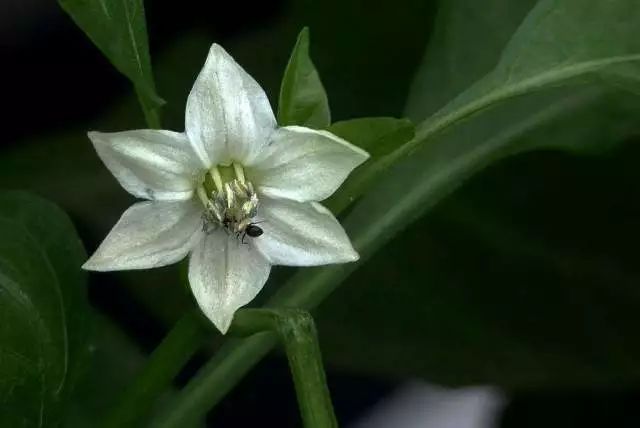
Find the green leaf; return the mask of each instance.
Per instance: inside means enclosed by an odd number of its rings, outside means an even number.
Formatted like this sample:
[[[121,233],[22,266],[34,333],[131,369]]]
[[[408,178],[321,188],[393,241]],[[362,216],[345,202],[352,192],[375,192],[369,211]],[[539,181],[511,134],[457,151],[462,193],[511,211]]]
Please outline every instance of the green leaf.
[[[640,3],[626,0],[616,0],[604,3],[596,0],[543,0],[534,7],[506,47],[498,64],[493,71],[466,90],[418,127],[416,143],[407,147],[405,152],[409,152],[421,143],[466,118],[510,99],[530,93],[558,86],[579,83],[592,83],[606,80],[627,85],[630,70],[640,71],[640,39],[633,37],[634,28],[640,16]],[[604,34],[597,29],[610,25],[612,29]],[[626,81],[615,81],[616,76]],[[636,79],[640,80],[640,73],[636,73]]]
[[[434,242],[431,216],[381,248],[381,252],[325,304],[319,324],[326,329],[327,357],[337,363],[380,374],[419,375],[442,382],[459,383],[491,382],[509,386],[564,384],[576,385],[602,383],[614,384],[619,378],[637,373],[637,368],[617,354],[638,352],[630,348],[608,355],[576,351],[587,346],[577,334],[581,328],[566,319],[585,320],[593,290],[581,292],[577,311],[554,316],[553,320],[511,335],[495,326],[521,323],[537,311],[519,298],[523,294],[542,299],[546,292],[545,307],[562,314],[563,306],[575,303],[562,297],[567,287],[585,287],[577,283],[569,284],[570,278],[548,274],[549,266],[529,265],[524,261],[503,261],[499,272],[488,272],[476,260],[497,264],[495,257],[482,257],[483,251],[474,252],[470,243]],[[570,84],[565,88],[545,87],[514,99],[507,97],[464,121],[459,117],[394,168],[382,184],[366,195],[345,222],[351,237],[362,237],[366,242],[387,241],[430,210],[473,175],[502,158],[524,151],[549,148],[596,152],[623,141],[637,131],[638,99],[633,95],[620,93],[603,84],[579,85]],[[515,26],[521,15],[515,12],[508,22],[493,22],[494,13],[525,2],[494,0],[491,5],[451,1],[436,26],[441,29],[423,62],[432,66],[421,70],[414,85],[426,91],[411,97],[407,112],[414,117],[436,110],[444,97],[459,93],[464,85],[491,66],[491,58],[498,58],[499,40],[487,40],[481,35]],[[529,17],[514,40],[526,40],[521,31],[529,31],[529,44],[537,46],[536,38],[552,37],[554,27],[531,29]],[[541,56],[506,51],[497,69],[517,69],[503,61],[539,61]],[[510,82],[511,77],[493,73],[471,89],[472,94],[489,81],[485,90],[503,91],[496,81]],[[373,358],[360,351],[363,343],[373,340],[388,344]],[[528,192],[516,184],[521,177],[514,172],[501,185],[517,188],[520,195]],[[557,46],[570,58],[577,57],[572,49],[583,50],[579,39],[576,46]],[[566,347],[545,348],[540,337],[565,342]],[[475,61],[470,48],[486,52],[488,59]],[[616,34],[622,44],[634,44],[632,34]],[[596,17],[617,16],[612,11],[592,10]],[[483,199],[498,192],[495,187],[482,189]],[[565,322],[566,327],[553,334],[551,324]],[[561,2],[557,6],[569,21],[572,15]],[[607,350],[606,334],[600,334],[600,347]],[[458,19],[460,15],[475,16],[464,25]],[[448,70],[457,70],[450,80],[442,79]],[[619,71],[602,69],[604,79]],[[622,15],[626,2],[618,2],[616,7]],[[453,104],[470,97],[465,91]],[[623,301],[612,299],[612,307],[620,307]],[[467,42],[477,38],[479,45],[467,46]],[[511,249],[502,254],[503,259],[512,257]],[[624,289],[612,285],[611,295]],[[467,216],[476,218],[472,208],[467,208]],[[391,277],[382,277],[380,272],[395,272]],[[615,327],[601,327],[614,335]],[[518,311],[496,310],[496,305]],[[576,208],[575,217],[587,216]],[[615,348],[624,348],[623,342],[615,343]],[[366,300],[356,311],[353,306]],[[523,53],[533,50],[523,46]],[[508,263],[519,263],[515,269]]]
[[[513,121],[511,109],[506,103],[521,97],[532,97],[531,106],[519,106],[525,113],[519,120],[527,122],[534,113],[542,114],[558,100],[560,105],[565,98],[593,97],[594,103],[598,97],[592,93],[597,85],[604,93],[615,88],[636,90],[640,79],[640,39],[633,37],[634,24],[640,17],[640,4],[626,0],[619,0],[603,3],[596,0],[590,0],[586,3],[580,0],[542,0],[534,7],[505,48],[497,65],[493,70],[417,126],[415,138],[388,156],[364,165],[358,175],[347,182],[339,194],[334,196],[335,206],[341,209],[366,189],[380,173],[410,155],[412,159],[438,160],[438,170],[454,167],[458,164],[450,160],[475,154],[480,157],[476,167],[481,167],[503,156],[515,153],[519,149],[504,144],[497,149],[491,149],[481,144],[471,131],[452,144],[451,134],[457,131],[459,138],[464,132],[460,128],[484,127],[495,132],[502,131],[501,124],[489,123],[486,116],[499,106],[510,119],[509,126]],[[611,26],[613,30],[604,35],[596,29]],[[457,177],[449,172],[443,171],[454,181]],[[548,95],[556,90],[558,98]]]
[[[58,0],[61,6],[119,71],[131,80],[134,85],[144,112],[148,125],[153,128],[159,128],[159,109],[164,103],[157,93],[152,72],[147,33],[143,0]]]
[[[323,338],[323,353],[331,364],[346,370],[388,377],[420,376],[435,382],[458,385],[489,383],[511,388],[610,387],[636,383],[640,377],[640,347],[636,341],[640,296],[637,289],[639,273],[636,250],[640,223],[636,215],[640,201],[632,197],[639,176],[636,166],[640,153],[636,141],[604,157],[576,157],[554,152],[520,155],[484,171],[444,201],[427,216],[391,241],[322,305],[316,318]],[[376,339],[376,353],[366,352],[366,345]]]
[[[278,108],[278,122],[281,126],[292,125],[298,125],[318,129],[326,128],[331,123],[328,99],[318,73],[309,55],[309,30],[305,27],[300,33],[289,60],[281,84]]]
[[[371,118],[361,118],[337,122],[329,126],[328,130],[334,134],[365,150],[373,157],[378,157],[383,156],[391,152],[395,149],[413,138],[415,134],[415,128],[411,121],[407,119],[399,119],[387,117],[373,117]]]
[[[88,306],[85,287],[86,276],[79,268],[86,258],[85,252],[68,217],[56,206],[35,196],[17,192],[0,193],[0,360],[0,400],[3,408],[12,410],[0,412],[0,426],[56,426],[60,421],[62,406],[78,375],[80,363],[86,351],[87,317]]]
[[[471,2],[463,0],[449,0],[440,4],[434,26],[433,32],[421,63],[414,77],[405,106],[405,111],[412,120],[418,122],[433,114],[479,79],[483,77],[497,65],[502,51],[537,0],[491,0],[487,2]]]

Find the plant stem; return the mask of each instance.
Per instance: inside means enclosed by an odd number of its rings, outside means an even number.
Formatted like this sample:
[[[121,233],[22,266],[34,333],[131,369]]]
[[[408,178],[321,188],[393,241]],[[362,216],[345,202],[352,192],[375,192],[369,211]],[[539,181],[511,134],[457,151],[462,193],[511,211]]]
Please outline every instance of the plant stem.
[[[305,428],[333,428],[337,425],[322,363],[315,325],[312,318],[308,312],[294,309],[245,309],[237,312],[230,330],[231,335],[252,335],[245,339],[233,339],[227,342],[201,370],[207,376],[197,376],[180,394],[190,400],[179,400],[177,407],[168,407],[155,417],[151,426],[156,427],[178,427],[201,417],[230,391],[250,368],[266,355],[279,339],[283,343],[293,378],[301,414]]]
[[[293,379],[301,415],[305,428],[336,428],[337,424],[323,366],[316,328],[312,317],[309,312],[297,309],[248,309],[237,312],[232,329],[232,333],[246,331],[250,334],[266,331],[275,331],[283,345],[286,353]]]
[[[199,313],[194,310],[189,312],[181,319],[177,323],[150,356],[148,362],[142,372],[124,393],[114,409],[110,414],[104,426],[108,428],[119,428],[140,426],[139,422],[148,412],[160,392],[166,389],[180,370],[203,343],[204,339],[210,332],[201,319]]]

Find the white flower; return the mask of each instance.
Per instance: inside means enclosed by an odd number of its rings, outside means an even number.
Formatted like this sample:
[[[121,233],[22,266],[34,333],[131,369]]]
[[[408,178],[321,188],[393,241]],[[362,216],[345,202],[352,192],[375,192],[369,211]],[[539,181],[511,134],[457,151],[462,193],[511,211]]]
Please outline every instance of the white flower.
[[[128,208],[83,269],[102,271],[152,268],[175,263],[190,254],[189,279],[192,291],[202,311],[224,333],[229,327],[235,311],[252,300],[265,284],[272,265],[309,266],[356,261],[358,257],[343,229],[331,213],[317,202],[333,194],[351,171],[368,158],[367,153],[330,133],[297,126],[278,127],[266,95],[260,86],[219,46],[214,44],[187,100],[185,133],[162,130],[139,130],[111,133],[89,132],[89,136],[99,156],[123,187],[134,196],[145,200]]]

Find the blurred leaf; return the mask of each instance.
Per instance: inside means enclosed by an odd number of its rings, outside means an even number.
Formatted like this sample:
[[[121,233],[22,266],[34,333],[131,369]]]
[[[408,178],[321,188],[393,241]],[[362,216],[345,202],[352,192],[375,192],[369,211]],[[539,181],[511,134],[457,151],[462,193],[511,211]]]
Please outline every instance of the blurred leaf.
[[[636,79],[640,79],[640,39],[633,37],[635,27],[640,17],[640,4],[630,0],[616,0],[604,3],[597,0],[542,0],[532,10],[507,45],[495,69],[473,85],[420,125],[417,132],[419,141],[430,137],[463,119],[511,98],[551,87],[579,82],[591,83],[626,75],[633,69],[636,73]],[[604,26],[612,29],[604,33],[598,30]]]
[[[395,377],[420,376],[434,382],[458,385],[490,383],[510,388],[613,387],[636,384],[640,377],[640,346],[636,340],[640,297],[636,247],[640,232],[640,201],[633,197],[638,178],[637,161],[640,156],[637,146],[629,145],[604,158],[579,158],[553,153],[520,155],[488,169],[448,198],[430,214],[393,239],[321,307],[317,318],[327,362],[356,372]],[[367,348],[375,340],[375,353]]]
[[[568,278],[549,273],[561,262],[544,258],[544,265],[513,259],[514,247],[506,247],[500,257],[474,242],[443,242],[432,237],[440,228],[427,218],[395,239],[327,303],[319,323],[326,330],[327,357],[348,366],[386,374],[419,375],[441,382],[456,383],[491,382],[509,386],[552,385],[615,384],[619,379],[638,375],[639,369],[625,354],[636,355],[637,350],[616,339],[618,327],[598,325],[597,352],[589,348],[589,337],[582,337],[581,322],[592,325],[590,305],[597,304],[598,287],[613,286],[606,300],[614,311],[626,305],[616,294],[628,295],[628,283],[608,284],[608,277],[572,301],[573,289],[587,285],[574,282],[568,290]],[[582,46],[582,34],[597,31],[587,29],[575,33],[576,42],[570,44],[571,34],[557,36],[566,43],[551,47],[550,51],[534,51],[555,41],[555,32],[583,23],[593,25],[599,19],[640,18],[640,9],[627,1],[587,6],[582,2],[555,2],[556,10],[547,16],[558,19],[551,28],[533,26],[543,12],[533,11],[515,36],[496,69],[425,123],[452,112],[454,119],[408,159],[398,164],[379,186],[366,195],[345,221],[351,236],[369,243],[375,238],[385,242],[432,208],[474,174],[502,158],[526,150],[553,148],[595,152],[619,143],[638,131],[638,98],[599,84],[548,88],[520,98],[507,98],[463,121],[458,109],[476,103],[478,92],[500,93],[530,71],[523,64],[566,55],[566,63],[588,54],[589,45]],[[514,27],[522,14],[512,13],[509,22],[492,22],[496,11],[514,11],[529,2],[494,0],[492,5],[452,1],[439,17],[436,36],[425,58],[425,66],[416,77],[416,86],[426,91],[412,96],[407,111],[415,118],[439,108],[443,98],[460,92],[464,85],[491,66],[491,59],[500,48],[501,30]],[[517,185],[527,173],[514,168],[501,182],[502,187],[513,186],[520,197],[528,198],[526,188]],[[636,37],[619,31],[613,51],[631,45],[640,52]],[[388,344],[373,356],[362,352],[363,344],[373,341]],[[481,198],[489,198],[499,191],[499,185],[482,189]],[[488,58],[474,60],[471,48],[484,52]],[[577,8],[576,14],[590,13],[594,16],[574,18],[570,6]],[[586,209],[575,208],[573,216],[587,217]],[[531,322],[539,315],[546,318],[551,311],[549,322]],[[482,37],[495,27],[498,38]],[[476,16],[474,20],[458,21],[459,15]],[[553,245],[543,244],[539,252],[552,251]],[[473,207],[467,207],[466,216],[475,217]],[[548,9],[553,2],[543,1],[538,6]],[[448,79],[443,79],[449,70],[459,70]],[[523,329],[515,332],[508,331],[515,324]],[[514,50],[519,42],[522,50],[518,56]],[[541,219],[532,215],[530,220],[534,225]],[[479,42],[471,47],[467,42],[474,38]],[[545,204],[555,212],[554,202]],[[378,232],[366,234],[367,227]],[[545,337],[555,343],[545,345]],[[544,205],[544,199],[531,206]]]
[[[538,0],[490,0],[486,2],[471,2],[463,0],[441,1],[433,32],[421,63],[414,77],[405,106],[405,111],[413,121],[418,122],[433,114],[476,81],[491,71],[497,64],[504,48],[527,14]]]
[[[446,358],[447,353],[435,354],[433,343],[420,341],[422,321],[412,325],[410,319],[425,317],[435,327],[438,323],[438,316],[447,314],[406,310],[424,305],[428,308],[433,298],[426,284],[430,270],[439,268],[437,264],[427,264],[426,259],[439,250],[419,247],[422,240],[427,248],[428,238],[414,228],[391,246],[384,245],[477,172],[500,159],[526,149],[557,147],[591,147],[619,142],[637,130],[637,99],[600,85],[562,88],[551,87],[526,97],[501,98],[511,85],[517,85],[516,76],[528,76],[529,70],[523,63],[540,61],[564,53],[567,61],[605,53],[595,51],[585,52],[582,34],[602,18],[602,25],[629,29],[624,22],[636,22],[640,17],[640,7],[621,1],[604,3],[594,2],[588,7],[581,1],[554,2],[543,0],[534,10],[513,38],[496,70],[423,124],[421,130],[438,128],[443,132],[424,141],[418,131],[416,142],[426,144],[392,169],[379,184],[371,189],[345,218],[344,225],[364,261],[381,247],[385,251],[367,268],[378,273],[367,277],[360,289],[347,286],[328,306],[326,314],[350,313],[348,317],[337,317],[330,332],[334,352],[347,348],[342,354],[342,361],[351,357],[354,366],[362,365],[375,370],[373,359],[363,363],[362,343],[380,340],[381,330],[392,345],[383,356],[374,360],[387,371],[409,372],[406,362],[411,357],[417,362],[411,368],[424,376],[437,376],[434,358]],[[356,268],[352,265],[301,272],[280,292],[278,304],[317,304]],[[612,31],[607,36],[613,54],[624,48],[640,53],[640,42],[628,31]],[[465,366],[466,361],[464,352],[458,360],[446,360],[454,366],[448,374],[470,370],[455,381],[478,381],[483,366]],[[496,339],[493,345],[515,354],[513,363],[525,366],[528,358],[534,360],[539,356],[516,350],[517,343]],[[563,33],[565,25],[573,27],[574,38],[558,36],[564,44],[549,46],[544,43],[557,28]],[[475,95],[489,91],[492,101],[473,117],[459,112],[487,101],[482,94],[479,102]],[[575,353],[566,353],[560,356],[569,360],[561,367],[544,367],[557,376],[570,366]],[[372,286],[383,272],[404,272],[409,273]],[[366,290],[383,290],[366,304]],[[531,46],[546,46],[549,52],[533,52]],[[477,332],[477,338],[490,337],[491,331]],[[582,380],[594,381],[596,374],[583,375]],[[497,99],[510,102],[488,108]],[[355,300],[364,302],[358,310],[353,310]],[[411,240],[413,250],[403,247],[402,243]],[[337,324],[345,326],[351,324],[355,330],[337,328]],[[585,23],[588,27],[579,31],[573,26]],[[393,305],[384,296],[394,292]],[[548,21],[538,22],[544,9]],[[514,50],[519,44],[523,50],[519,55]],[[556,66],[546,62],[554,75]],[[408,274],[424,267],[422,274]],[[540,71],[540,67],[532,63],[531,70]],[[572,7],[580,18],[574,21]],[[471,320],[463,328],[474,328]],[[492,12],[493,8],[483,4],[484,9]],[[508,379],[500,378],[496,380],[507,384]],[[361,293],[351,299],[350,292]],[[320,320],[328,323],[329,315]],[[519,380],[527,379],[525,371]],[[464,330],[455,333],[464,337]],[[547,11],[554,5],[555,13]],[[442,371],[445,363],[436,368]],[[352,339],[354,346],[346,346]]]
[[[61,408],[77,377],[80,363],[86,351],[88,304],[86,300],[85,275],[80,267],[87,257],[68,216],[56,206],[38,197],[18,192],[0,193],[0,361],[0,401],[2,408],[12,410],[0,412],[0,426],[56,426],[60,421]]]
[[[97,315],[89,344],[90,353],[90,370],[86,371],[74,392],[72,401],[65,415],[64,426],[80,428],[94,426],[104,421],[127,388],[145,366],[147,356],[121,329],[106,317]],[[175,392],[172,388],[159,396],[154,407],[162,408],[166,402]],[[189,427],[204,426],[200,421],[189,424],[185,424],[185,428]]]
[[[386,155],[401,145],[412,139],[415,134],[415,128],[411,121],[404,119],[399,119],[387,117],[377,117],[373,118],[361,118],[337,122],[330,126],[327,130],[367,151],[372,156],[376,157]]]
[[[112,407],[128,385],[143,366],[145,361],[144,354],[129,337],[106,317],[98,315],[96,319],[89,343],[90,355],[90,369],[85,372],[74,393],[72,402],[65,415],[65,427],[85,427],[92,426],[105,418]]]
[[[343,207],[356,197],[384,170],[424,147],[422,157],[433,159],[433,153],[450,151],[440,162],[440,168],[448,168],[447,157],[452,158],[459,147],[449,142],[447,147],[439,147],[438,138],[469,120],[483,120],[481,115],[512,99],[553,89],[584,84],[597,84],[603,81],[615,82],[617,86],[636,90],[636,83],[629,78],[634,70],[636,77],[640,75],[640,39],[634,36],[634,25],[640,18],[640,4],[629,0],[617,0],[604,3],[596,0],[542,0],[533,8],[507,45],[497,66],[492,71],[416,127],[416,138],[387,156],[364,165],[359,175],[348,181],[334,198],[337,207]],[[486,159],[506,154],[503,147],[500,151],[488,150],[479,144],[474,144],[474,151],[484,150]],[[610,26],[613,30],[603,34],[597,29]],[[550,100],[545,100],[541,108],[547,108]],[[467,154],[469,149],[457,152]]]
[[[281,126],[292,125],[298,125],[318,129],[326,128],[331,123],[330,112],[327,96],[317,71],[309,55],[309,29],[305,27],[300,33],[289,60],[281,84],[278,107],[278,122]]]
[[[155,128],[159,127],[158,109],[165,103],[156,92],[150,58],[143,0],[58,0],[61,6],[119,71],[125,75],[133,82],[149,126]]]
[[[615,75],[622,78],[615,81],[617,87],[636,89],[629,77],[632,69],[640,76],[640,39],[633,36],[634,23],[640,18],[640,3],[620,0],[603,3],[596,0],[589,0],[589,8],[580,0],[542,0],[534,7],[507,45],[497,66],[492,71],[416,127],[416,138],[388,155],[366,163],[333,197],[333,206],[342,209],[358,196],[386,169],[411,155],[412,160],[418,162],[418,158],[438,165],[433,169],[422,169],[442,178],[447,177],[447,186],[453,187],[454,182],[461,182],[462,176],[456,177],[450,169],[463,167],[465,178],[475,168],[482,167],[499,158],[516,152],[519,148],[504,143],[494,149],[477,137],[456,139],[449,137],[461,127],[478,127],[498,134],[506,126],[513,127],[513,121],[531,122],[529,116],[540,115],[549,116],[547,109],[556,101],[563,104],[565,98],[578,99],[582,97],[597,99],[593,89],[604,81],[611,82]],[[514,119],[514,114],[506,102],[525,96],[533,97],[530,106],[520,104],[522,117]],[[497,108],[502,108],[509,121],[491,122],[485,117]],[[615,30],[600,37],[597,28],[612,26]],[[432,183],[423,179],[420,186],[431,190]],[[474,158],[472,163],[461,166],[462,158]],[[558,90],[559,101],[548,95]],[[457,80],[448,93],[453,93],[459,84]],[[430,82],[433,89],[441,82]],[[599,35],[584,37],[582,33]],[[410,179],[417,183],[416,177]]]

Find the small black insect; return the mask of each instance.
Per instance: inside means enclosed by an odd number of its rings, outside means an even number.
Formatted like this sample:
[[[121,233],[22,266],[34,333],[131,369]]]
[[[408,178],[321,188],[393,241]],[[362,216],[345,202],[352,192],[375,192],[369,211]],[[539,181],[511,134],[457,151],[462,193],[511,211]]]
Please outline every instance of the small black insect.
[[[250,223],[250,224],[246,226],[242,235],[241,241],[244,245],[245,243],[244,238],[248,235],[249,237],[256,238],[262,235],[263,233],[263,229],[258,226],[257,227],[257,223]]]
[[[248,236],[253,237],[253,238],[261,236],[263,232],[262,228],[261,228],[255,224],[251,223],[253,224],[250,224],[246,227],[245,232]]]

